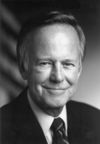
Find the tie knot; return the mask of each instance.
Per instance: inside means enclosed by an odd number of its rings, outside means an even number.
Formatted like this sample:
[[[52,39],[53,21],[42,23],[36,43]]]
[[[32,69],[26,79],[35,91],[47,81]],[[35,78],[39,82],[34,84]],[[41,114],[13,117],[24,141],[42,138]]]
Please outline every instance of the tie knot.
[[[64,122],[61,118],[58,118],[54,119],[54,120],[52,124],[51,129],[52,130],[56,132],[60,130],[61,131],[65,131],[65,126]]]
[[[65,130],[65,126],[64,122],[61,118],[58,118],[54,119],[54,120],[51,126],[51,129],[53,133],[53,144],[69,144],[68,141],[68,137],[66,135]]]

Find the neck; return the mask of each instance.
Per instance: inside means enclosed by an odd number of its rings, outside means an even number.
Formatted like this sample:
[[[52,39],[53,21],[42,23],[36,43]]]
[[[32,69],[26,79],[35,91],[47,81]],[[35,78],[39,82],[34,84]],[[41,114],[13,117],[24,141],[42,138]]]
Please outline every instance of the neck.
[[[41,103],[41,104],[36,101],[33,102],[38,106],[36,107],[38,107],[44,112],[49,115],[55,117],[56,117],[62,112],[63,108],[63,106],[61,107],[53,107],[46,105],[45,105]]]
[[[55,108],[56,107],[52,108],[42,109],[43,111],[49,115],[54,116],[52,117],[57,117],[59,114],[60,116],[60,114],[62,111],[63,107],[59,107]]]

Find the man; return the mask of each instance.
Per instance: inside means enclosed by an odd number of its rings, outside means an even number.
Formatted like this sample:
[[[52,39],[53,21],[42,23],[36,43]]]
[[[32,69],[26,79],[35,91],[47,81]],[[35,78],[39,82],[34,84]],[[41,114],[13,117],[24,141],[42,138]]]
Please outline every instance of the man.
[[[85,41],[85,37],[83,32],[81,28],[78,24],[75,18],[71,15],[63,12],[57,11],[51,11],[49,12],[41,13],[41,15],[35,19],[31,17],[21,30],[18,42],[17,49],[19,68],[22,76],[27,82],[28,87],[22,92],[18,98],[17,98],[11,103],[1,108],[1,113],[0,111],[1,119],[1,143],[4,144],[53,144],[51,143],[62,144],[99,144],[99,137],[96,132],[97,132],[93,125],[92,131],[88,129],[87,125],[92,126],[93,122],[88,123],[84,120],[84,116],[80,113],[86,109],[94,112],[95,110],[84,104],[81,104],[77,102],[68,102],[73,95],[76,89],[77,85],[82,69],[82,63],[84,55]],[[62,127],[62,122],[59,126],[56,122],[57,127],[58,131],[54,129],[53,123],[56,118],[57,121],[57,118],[64,122],[65,127],[63,127],[64,133],[58,127]],[[90,115],[86,119],[91,118],[91,114],[86,112],[86,116]]]

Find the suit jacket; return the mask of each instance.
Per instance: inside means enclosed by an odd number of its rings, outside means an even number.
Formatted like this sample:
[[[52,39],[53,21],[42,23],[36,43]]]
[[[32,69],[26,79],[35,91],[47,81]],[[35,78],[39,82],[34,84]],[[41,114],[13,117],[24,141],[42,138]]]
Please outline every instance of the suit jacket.
[[[9,104],[8,104],[0,109],[0,144],[47,144],[45,137],[41,128],[34,114],[29,105],[27,98],[27,94],[26,89],[25,91],[21,93],[21,95],[12,102]],[[90,106],[79,102],[71,101],[67,103],[68,125],[68,132],[69,140],[70,144],[100,144],[100,111]]]

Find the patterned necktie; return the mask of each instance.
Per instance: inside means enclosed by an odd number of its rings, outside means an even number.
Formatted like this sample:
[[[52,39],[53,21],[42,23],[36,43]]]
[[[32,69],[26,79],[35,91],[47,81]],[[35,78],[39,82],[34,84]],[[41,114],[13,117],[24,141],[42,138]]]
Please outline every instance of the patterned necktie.
[[[68,138],[65,133],[65,126],[64,121],[60,118],[58,118],[54,120],[51,126],[51,129],[53,133],[53,143],[51,144],[69,144],[68,139]]]

